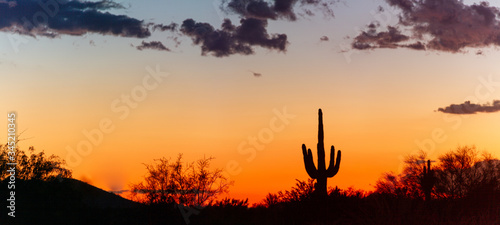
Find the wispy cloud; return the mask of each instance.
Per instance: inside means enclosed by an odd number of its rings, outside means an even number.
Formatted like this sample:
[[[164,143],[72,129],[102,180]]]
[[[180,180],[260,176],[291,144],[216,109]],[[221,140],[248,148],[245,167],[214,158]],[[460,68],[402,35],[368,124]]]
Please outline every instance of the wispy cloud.
[[[363,32],[356,37],[355,38],[352,47],[360,50],[378,48],[396,48],[400,47],[411,48],[417,50],[425,50],[425,46],[419,41],[412,43],[402,43],[408,41],[410,37],[401,33],[397,28],[390,26],[387,27],[387,31],[377,32],[378,24],[373,23],[368,26],[368,30]]]
[[[158,41],[154,41],[148,42],[142,41],[141,45],[140,45],[136,47],[138,50],[151,49],[162,51],[172,51],[169,48],[165,47],[162,43]]]
[[[385,0],[389,5],[397,8],[401,11],[398,24],[392,27],[381,27],[371,24],[367,28],[367,30],[358,35],[352,43],[352,47],[356,49],[395,48],[401,47],[422,50],[427,49],[450,52],[460,52],[469,47],[475,48],[491,46],[500,46],[500,20],[497,18],[500,13],[499,8],[490,6],[488,2],[483,2],[476,4],[468,5],[459,0],[438,1],[434,0]]]
[[[263,75],[261,73],[255,72],[250,70],[248,71],[252,73],[254,77],[260,77]]]
[[[500,100],[495,100],[490,104],[491,103],[482,104],[484,105],[471,103],[470,101],[465,101],[464,103],[460,104],[452,104],[444,108],[440,108],[437,110],[444,113],[457,114],[474,114],[478,112],[489,113],[500,111]]]

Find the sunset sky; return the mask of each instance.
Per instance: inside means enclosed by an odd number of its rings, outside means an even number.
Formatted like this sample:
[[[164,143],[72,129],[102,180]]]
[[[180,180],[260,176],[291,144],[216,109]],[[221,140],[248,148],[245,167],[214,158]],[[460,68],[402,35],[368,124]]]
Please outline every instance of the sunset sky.
[[[333,145],[343,153],[339,173],[328,181],[329,186],[350,187],[371,190],[381,173],[401,170],[403,157],[420,149],[426,150],[431,160],[460,145],[474,145],[500,158],[500,102],[495,102],[500,96],[500,2],[459,1],[453,0],[441,1],[425,0],[420,4],[413,0],[297,1],[287,7],[286,1],[204,0],[173,0],[81,2],[50,1],[43,7],[34,0],[19,1],[0,0],[0,107],[5,116],[0,138],[7,140],[7,113],[13,111],[18,113],[18,129],[25,139],[17,144],[25,150],[30,146],[65,159],[75,178],[83,180],[105,190],[129,189],[129,184],[141,181],[146,172],[144,164],[161,157],[174,158],[181,152],[186,162],[213,155],[213,167],[227,169],[228,165],[236,167],[229,175],[235,182],[228,196],[258,202],[268,193],[289,189],[299,180],[308,179],[303,163],[301,144],[311,147],[316,162],[318,108],[323,110],[326,147]]]

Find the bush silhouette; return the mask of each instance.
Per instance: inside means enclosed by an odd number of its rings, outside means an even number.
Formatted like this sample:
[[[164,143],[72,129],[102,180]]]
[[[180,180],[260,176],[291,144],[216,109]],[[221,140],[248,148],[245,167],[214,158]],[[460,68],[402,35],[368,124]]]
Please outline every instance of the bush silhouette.
[[[463,198],[478,190],[482,190],[482,193],[492,193],[500,191],[500,162],[485,152],[480,158],[475,146],[462,146],[448,152],[438,157],[439,161],[432,169],[429,169],[430,163],[428,160],[426,165],[417,162],[425,162],[426,155],[423,151],[415,155],[406,156],[405,165],[401,174],[387,173],[382,176],[377,182],[375,186],[377,193],[388,194],[401,197],[414,198],[424,198],[429,199],[433,196],[443,199],[448,198]]]
[[[65,168],[65,161],[55,155],[51,155],[47,157],[43,151],[36,154],[33,146],[30,146],[27,153],[16,147],[15,163],[17,163],[15,171],[15,175],[17,179],[26,180],[48,180],[56,178],[72,178],[72,173],[70,169]],[[12,162],[8,154],[9,150],[7,145],[0,146],[0,169],[1,173],[0,180],[5,179],[11,175],[7,171],[11,166],[6,164]]]
[[[499,191],[500,187],[496,184],[500,183],[500,165],[489,153],[483,153],[481,158],[475,146],[460,146],[455,149],[439,157],[440,164],[438,166],[436,173],[438,180],[436,184],[436,192],[438,196],[449,198],[462,198],[468,196],[474,191],[480,188],[485,188],[490,185],[490,191]]]
[[[159,204],[170,203],[181,204],[189,206],[198,206],[210,204],[219,195],[228,191],[229,187],[232,183],[222,173],[222,169],[216,169],[210,170],[210,163],[213,158],[204,158],[192,163],[182,163],[182,154],[179,154],[177,160],[171,163],[167,158],[162,158],[155,160],[159,163],[153,164],[145,164],[147,170],[147,174],[144,181],[137,184],[131,185],[132,192],[135,198],[143,203],[152,204]]]
[[[297,179],[295,186],[291,190],[281,191],[275,194],[270,193],[266,195],[266,196],[262,203],[255,205],[257,206],[266,207],[270,207],[285,203],[300,202],[306,201],[310,199],[313,193],[315,184],[314,179],[309,179],[306,181],[301,181]]]

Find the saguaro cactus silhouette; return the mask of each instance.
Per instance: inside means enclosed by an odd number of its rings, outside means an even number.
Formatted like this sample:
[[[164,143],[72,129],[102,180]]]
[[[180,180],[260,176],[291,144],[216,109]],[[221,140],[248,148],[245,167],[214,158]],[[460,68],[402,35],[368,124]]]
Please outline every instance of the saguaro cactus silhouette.
[[[327,178],[330,178],[334,176],[338,173],[341,159],[341,150],[338,151],[336,160],[334,162],[335,156],[335,149],[333,145],[331,147],[330,162],[327,170],[326,168],[325,161],[324,138],[323,126],[322,115],[322,111],[320,108],[318,112],[319,116],[318,135],[317,152],[318,158],[317,169],[313,161],[313,156],[311,150],[306,148],[305,144],[302,145],[303,156],[304,160],[305,168],[308,174],[312,179],[316,179],[316,181],[314,193],[319,196],[327,196]]]
[[[431,198],[431,192],[434,185],[435,185],[436,179],[434,175],[434,171],[432,170],[430,165],[432,161],[428,160],[427,161],[427,169],[425,165],[424,165],[423,169],[423,173],[421,179],[421,186],[424,193],[425,199],[427,201],[429,201]]]

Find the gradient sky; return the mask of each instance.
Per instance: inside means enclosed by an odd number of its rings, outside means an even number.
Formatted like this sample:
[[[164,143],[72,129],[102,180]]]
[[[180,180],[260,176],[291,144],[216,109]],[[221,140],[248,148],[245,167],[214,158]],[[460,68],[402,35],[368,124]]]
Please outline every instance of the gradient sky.
[[[474,145],[500,158],[500,134],[497,130],[500,123],[500,113],[452,114],[439,112],[438,108],[470,101],[479,104],[486,104],[500,98],[500,85],[485,86],[486,81],[500,82],[499,52],[497,44],[470,46],[457,52],[432,49],[421,51],[405,48],[376,48],[369,50],[351,49],[352,40],[373,21],[377,20],[378,7],[401,12],[381,0],[337,2],[332,7],[335,17],[324,16],[318,8],[315,16],[298,17],[296,21],[282,19],[270,20],[267,29],[268,34],[285,33],[289,42],[285,53],[256,46],[252,55],[235,54],[226,57],[202,56],[200,46],[194,45],[190,37],[181,33],[155,31],[147,38],[126,37],[90,32],[78,35],[61,34],[55,37],[21,35],[5,28],[0,30],[0,112],[17,111],[19,131],[24,131],[19,145],[23,150],[31,146],[67,160],[75,178],[85,180],[105,190],[128,190],[128,184],[141,181],[146,172],[143,163],[152,163],[155,158],[165,157],[174,159],[181,152],[187,162],[207,156],[214,156],[213,167],[226,168],[229,162],[238,163],[241,172],[229,177],[236,182],[228,195],[237,198],[250,198],[250,202],[258,202],[268,193],[288,189],[296,183],[295,179],[306,180],[307,176],[303,164],[301,149],[303,143],[312,149],[316,161],[317,109],[322,108],[324,116],[325,143],[343,151],[340,172],[328,182],[329,186],[349,187],[370,190],[381,173],[401,170],[403,157],[423,148],[433,160],[443,153],[460,145]],[[179,0],[134,1],[119,1],[125,8],[104,10],[116,15],[124,15],[148,23],[162,24],[179,23],[189,18],[218,27],[226,16],[237,26],[240,14],[223,12],[216,7],[220,1],[193,1]],[[154,88],[125,116],[114,103],[141,86],[149,73],[147,67],[170,74]],[[68,149],[76,149],[79,143],[88,140],[83,132],[98,129],[102,120],[111,121],[114,130],[103,135],[103,141],[93,146],[90,153],[77,162],[69,162]],[[255,157],[238,149],[251,147],[244,142],[270,129],[270,122],[284,109],[294,117],[262,145],[263,150],[257,151]],[[136,50],[142,41],[159,41],[172,51],[160,51],[153,49]],[[0,130],[0,138],[6,139],[6,128]],[[490,7],[500,7],[500,2],[490,1]],[[17,49],[11,40],[22,41]],[[180,43],[177,47],[171,37],[177,37]],[[389,22],[397,25],[396,15]],[[322,36],[327,36],[329,41],[320,41]]]

